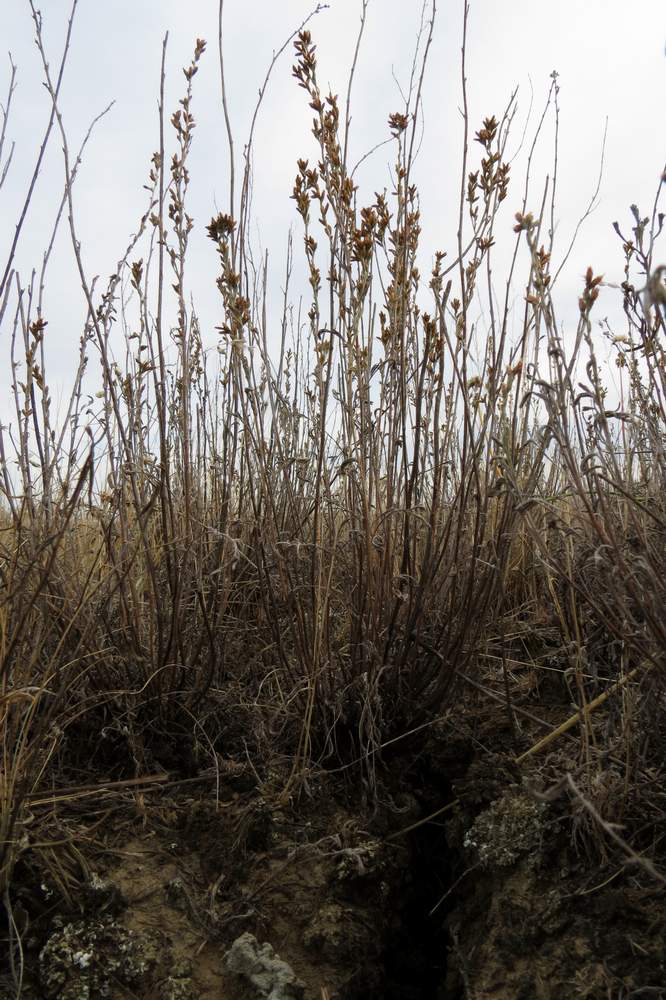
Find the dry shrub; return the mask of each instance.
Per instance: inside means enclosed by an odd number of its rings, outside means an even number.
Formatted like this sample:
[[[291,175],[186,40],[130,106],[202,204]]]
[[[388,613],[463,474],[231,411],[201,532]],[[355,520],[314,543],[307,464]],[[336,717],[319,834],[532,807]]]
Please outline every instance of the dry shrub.
[[[150,160],[146,212],[103,292],[85,275],[77,234],[73,184],[80,157],[71,155],[60,112],[60,77],[52,78],[36,11],[36,35],[54,113],[42,147],[55,129],[63,144],[67,182],[62,196],[88,312],[66,420],[56,428],[50,408],[42,276],[24,285],[10,254],[0,290],[0,318],[11,332],[16,433],[0,432],[2,510],[0,607],[3,893],[26,839],[21,826],[29,798],[89,758],[91,772],[122,779],[149,773],[166,746],[198,741],[211,754],[234,724],[230,691],[249,726],[244,738],[252,754],[284,753],[291,763],[283,795],[293,794],[312,763],[357,764],[371,792],[382,745],[433,719],[456,694],[456,676],[475,673],[480,653],[495,648],[505,667],[498,686],[510,705],[514,680],[505,665],[511,630],[553,630],[572,696],[580,708],[620,678],[621,711],[604,734],[589,714],[578,729],[589,789],[606,787],[599,776],[610,753],[624,755],[624,787],[638,788],[654,761],[655,707],[663,696],[665,629],[664,285],[654,252],[662,217],[636,218],[632,239],[622,238],[628,268],[622,290],[628,333],[614,338],[623,385],[621,405],[609,408],[590,318],[603,281],[590,269],[585,277],[574,349],[562,346],[552,292],[552,232],[545,207],[530,212],[529,170],[514,227],[510,282],[499,305],[490,280],[495,242],[512,229],[502,212],[512,182],[507,147],[515,102],[471,134],[463,83],[464,141],[459,226],[450,255],[438,251],[426,280],[419,271],[420,203],[413,176],[418,112],[434,17],[426,24],[409,101],[389,118],[395,185],[364,202],[348,165],[349,108],[319,88],[315,47],[305,25],[296,36],[294,75],[312,110],[318,162],[299,160],[293,191],[309,290],[303,321],[291,327],[290,285],[297,252],[290,246],[283,313],[276,318],[266,309],[267,269],[254,261],[247,236],[251,189],[249,142],[237,207],[232,155],[230,206],[207,226],[217,254],[220,316],[217,362],[213,364],[187,293],[189,155],[195,132],[193,82],[206,45],[198,40],[177,111],[166,124],[163,57],[158,149]],[[510,342],[508,331],[521,245],[529,250],[520,335]],[[113,359],[113,326],[119,316],[130,333],[123,365]],[[93,404],[85,404],[86,367],[94,356],[103,375]],[[596,650],[613,647],[615,659],[601,664]],[[111,739],[112,753],[100,751],[100,733]],[[546,111],[558,100],[554,77]]]

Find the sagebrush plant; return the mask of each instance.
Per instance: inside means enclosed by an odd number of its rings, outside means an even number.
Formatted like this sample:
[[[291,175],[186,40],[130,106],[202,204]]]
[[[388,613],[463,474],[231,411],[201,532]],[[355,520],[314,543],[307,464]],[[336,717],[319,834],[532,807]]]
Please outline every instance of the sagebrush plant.
[[[316,48],[306,25],[294,35],[294,76],[312,110],[317,161],[298,159],[293,194],[310,293],[299,321],[292,323],[290,280],[300,253],[290,242],[282,315],[267,308],[268,265],[256,263],[249,242],[251,141],[246,150],[240,200],[236,206],[232,133],[230,203],[206,227],[217,254],[220,321],[218,350],[212,357],[188,294],[190,151],[195,133],[194,82],[206,45],[197,39],[180,105],[167,121],[164,43],[159,110],[159,146],[150,163],[145,214],[103,292],[86,276],[77,235],[74,184],[82,153],[71,155],[58,97],[76,4],[57,78],[51,75],[38,11],[32,13],[52,114],[42,147],[59,131],[67,178],[55,229],[66,217],[88,311],[66,419],[54,425],[47,374],[48,336],[43,304],[46,267],[26,284],[14,268],[15,239],[0,284],[0,323],[11,344],[14,426],[0,430],[0,598],[2,891],[9,914],[11,873],[20,854],[31,850],[27,805],[42,791],[101,777],[140,778],[187,745],[214,761],[239,710],[249,756],[280,755],[288,764],[280,795],[295,796],[313,766],[345,766],[374,795],[383,746],[428,723],[465,692],[455,681],[483,672],[498,685],[513,721],[526,665],[538,674],[547,648],[579,714],[573,753],[586,803],[602,802],[615,781],[624,808],[642,796],[654,816],[663,814],[664,783],[651,742],[660,738],[666,639],[664,566],[666,530],[664,274],[655,257],[662,216],[635,214],[632,238],[623,237],[625,334],[609,332],[621,380],[620,405],[609,405],[591,317],[604,280],[590,268],[584,278],[574,343],[565,348],[553,296],[553,218],[545,196],[535,209],[528,173],[517,196],[507,148],[516,103],[470,127],[463,68],[464,141],[458,231],[424,277],[419,270],[421,205],[414,179],[417,119],[436,9],[425,24],[407,101],[386,123],[393,154],[393,187],[364,201],[348,163],[351,78],[346,107],[318,84]],[[501,299],[492,287],[493,247],[514,239],[509,281]],[[602,724],[588,706],[611,684],[616,685]],[[516,285],[522,288],[520,336],[509,338]],[[99,363],[100,383],[93,403],[85,402],[91,359]],[[12,74],[0,138],[0,185],[4,177],[2,157],[14,83]],[[118,325],[125,334],[125,357],[116,361],[112,346]],[[517,275],[522,244],[528,248],[528,273]],[[558,84],[554,74],[546,109],[556,107]]]

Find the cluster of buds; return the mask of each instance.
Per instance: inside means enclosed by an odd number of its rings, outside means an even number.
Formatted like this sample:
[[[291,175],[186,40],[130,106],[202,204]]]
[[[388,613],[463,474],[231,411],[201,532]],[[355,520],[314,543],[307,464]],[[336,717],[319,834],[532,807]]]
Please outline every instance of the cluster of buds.
[[[349,206],[354,190],[354,186],[351,180],[345,173],[342,167],[342,154],[338,138],[339,122],[339,110],[336,95],[329,93],[322,103],[317,91],[313,105],[319,109],[319,119],[314,119],[312,131],[325,153],[326,164],[328,168],[327,175],[328,184]],[[325,168],[323,161],[319,166],[323,174]]]
[[[355,190],[352,180],[345,172],[339,138],[339,125],[340,115],[337,96],[330,93],[322,99],[316,75],[316,48],[312,43],[310,32],[303,29],[299,34],[295,43],[297,62],[293,67],[293,75],[298,81],[300,87],[306,90],[310,97],[310,106],[316,115],[313,121],[312,132],[319,143],[322,151],[322,160],[319,165],[319,171],[324,180],[328,195],[334,202],[339,218],[343,218],[351,207]]]
[[[531,212],[524,215],[518,211],[515,215],[516,224],[514,227],[514,232],[519,233],[525,231],[529,233],[534,229],[537,224]]]
[[[603,279],[603,275],[594,276],[592,268],[588,267],[585,276],[585,285],[582,296],[579,299],[579,308],[582,315],[588,314],[599,295],[599,286]]]
[[[352,260],[362,264],[368,264],[372,256],[373,246],[382,244],[385,234],[390,222],[390,214],[385,195],[378,192],[375,204],[368,207],[362,208],[360,212],[361,220],[360,226],[353,229],[351,251]]]
[[[333,226],[328,220],[329,208],[334,210],[336,227],[348,244],[351,259],[367,268],[372,256],[374,222],[370,214],[357,227],[354,202],[356,188],[347,172],[339,136],[340,113],[337,96],[330,93],[323,98],[317,81],[315,49],[309,31],[302,30],[295,43],[297,62],[293,68],[293,74],[310,98],[310,106],[315,113],[311,130],[321,149],[321,159],[316,169],[310,168],[307,160],[300,159],[292,195],[305,226],[305,247],[312,289],[316,297],[321,287],[321,274],[315,263],[316,243],[308,231],[311,204],[319,204],[319,221],[331,244],[334,238]],[[333,287],[338,281],[336,262],[332,260],[328,278]],[[317,308],[313,304],[312,321],[315,326]]]
[[[297,210],[306,225],[309,221],[309,208],[310,202],[315,200],[319,202],[322,208],[322,224],[325,224],[325,220],[328,209],[323,193],[319,185],[319,174],[317,170],[309,167],[309,161],[305,159],[299,159],[297,163],[298,167],[298,173],[295,180],[291,198],[296,202]]]
[[[406,129],[409,123],[409,116],[397,112],[390,115],[388,121],[389,128],[394,138],[399,137]]]
[[[435,262],[431,274],[431,279],[430,286],[437,295],[441,294],[443,277],[442,270],[442,265],[446,255],[446,251],[436,251],[435,256]]]
[[[476,134],[475,139],[484,146],[487,156],[482,159],[480,171],[469,172],[467,184],[467,200],[470,206],[471,217],[474,221],[478,216],[478,209],[476,205],[478,198],[477,191],[480,191],[487,206],[493,193],[497,191],[498,202],[502,202],[506,198],[508,191],[510,164],[502,162],[500,150],[491,150],[492,144],[496,138],[499,126],[494,116],[484,120],[483,128]]]
[[[506,199],[508,191],[510,164],[501,162],[501,156],[499,152],[494,152],[482,160],[480,171],[470,172],[468,176],[467,193],[467,200],[471,207],[472,218],[476,218],[479,210],[475,207],[478,200],[477,190],[480,190],[487,203],[492,193],[497,190],[499,203]]]
[[[206,227],[209,237],[217,244],[225,243],[233,233],[236,225],[235,220],[228,214],[221,213],[212,219],[210,224]]]
[[[475,141],[481,143],[489,152],[492,143],[496,136],[498,128],[498,123],[493,115],[489,118],[484,119],[483,128],[475,134]]]
[[[192,79],[198,70],[198,63],[206,48],[205,40],[197,39],[194,56],[190,65],[183,70],[187,83],[187,93],[179,102],[181,108],[175,111],[171,118],[171,124],[175,131],[179,145],[179,152],[172,157],[171,173],[174,184],[170,187],[168,215],[177,227],[183,227],[188,234],[192,228],[192,220],[184,211],[184,191],[189,182],[189,174],[186,167],[186,161],[189,152],[196,123],[191,111],[192,91]]]
[[[515,379],[521,377],[523,370],[523,361],[519,360],[516,364],[507,366],[506,373],[506,377],[502,380],[501,392],[504,397],[508,396]]]
[[[294,45],[298,61],[292,68],[292,75],[298,80],[299,86],[309,92],[316,79],[316,58],[315,56],[316,46],[312,44],[311,32],[304,30],[299,33]]]
[[[533,281],[535,293],[527,294],[526,301],[535,306],[541,305],[543,296],[550,284],[551,279],[551,275],[547,272],[550,261],[550,255],[542,245],[539,249],[533,251],[533,256],[534,274]]]
[[[197,39],[194,55],[191,64],[183,70],[187,82],[186,95],[179,101],[180,107],[171,117],[171,123],[176,134],[178,149],[173,155],[170,168],[171,180],[168,189],[168,216],[173,225],[174,245],[168,244],[164,233],[160,233],[176,279],[172,286],[178,298],[178,324],[172,331],[172,338],[180,342],[184,351],[188,324],[184,290],[184,269],[189,239],[194,223],[185,207],[190,178],[187,164],[195,127],[195,121],[191,111],[192,93],[192,80],[198,69],[198,63],[205,49],[205,41]]]
[[[46,393],[48,399],[48,392],[40,366],[36,362],[38,348],[44,337],[44,332],[48,322],[40,315],[37,319],[29,324],[29,329],[31,336],[31,341],[26,350],[26,365],[29,379],[33,379],[41,391]],[[24,412],[25,415],[32,415],[32,411],[27,403]],[[26,386],[21,382],[21,387],[25,393],[27,391]],[[26,412],[30,409],[30,413]]]
[[[133,288],[139,293],[143,277],[143,260],[142,258],[131,264],[131,283]]]
[[[239,293],[241,282],[240,275],[233,269],[230,248],[230,240],[236,225],[235,220],[228,214],[221,213],[214,217],[206,228],[210,238],[216,243],[222,271],[216,282],[223,299],[228,319],[227,323],[217,328],[224,334],[230,336],[235,340],[239,337],[242,328],[250,322],[250,304],[247,298]]]
[[[436,364],[441,355],[443,348],[443,339],[440,333],[437,320],[427,313],[423,313],[422,318],[424,333],[424,345],[428,363],[428,369],[430,374],[434,373]]]
[[[197,37],[193,60],[189,67],[184,68],[183,71],[185,77],[188,82],[191,80],[198,70],[198,63],[206,47],[206,41]]]
[[[317,242],[308,232],[310,213],[309,209],[311,200],[319,203],[321,215],[319,220],[330,238],[332,231],[327,219],[328,203],[319,183],[320,175],[318,171],[309,167],[308,160],[298,159],[298,170],[291,198],[296,201],[297,209],[303,220],[305,227],[304,243],[310,276],[309,280],[315,296],[321,287],[321,274],[315,263],[315,255],[317,248]]]

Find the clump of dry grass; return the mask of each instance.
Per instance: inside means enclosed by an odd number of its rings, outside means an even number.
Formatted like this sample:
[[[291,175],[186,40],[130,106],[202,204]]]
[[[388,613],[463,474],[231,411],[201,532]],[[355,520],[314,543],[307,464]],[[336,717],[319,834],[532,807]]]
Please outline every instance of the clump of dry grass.
[[[515,221],[510,287],[498,307],[490,281],[493,247],[511,228],[501,210],[513,184],[506,148],[515,104],[471,135],[463,72],[464,148],[458,233],[450,256],[438,251],[426,279],[419,270],[420,204],[413,176],[417,115],[433,24],[428,23],[410,100],[389,118],[395,185],[364,204],[348,164],[349,109],[319,87],[315,46],[306,26],[296,34],[294,75],[312,110],[318,162],[299,160],[293,190],[310,293],[304,322],[290,331],[288,281],[281,318],[267,315],[265,266],[255,267],[247,239],[250,190],[249,150],[237,207],[232,169],[229,208],[207,226],[217,254],[220,311],[218,367],[213,366],[187,293],[189,156],[194,134],[194,79],[206,45],[197,41],[179,108],[166,124],[163,57],[158,149],[150,162],[147,209],[104,292],[87,278],[80,255],[72,187],[80,157],[71,157],[59,107],[59,80],[52,78],[36,11],[36,34],[54,114],[48,129],[61,133],[67,179],[63,200],[88,311],[67,416],[61,428],[52,424],[41,281],[24,286],[9,257],[0,291],[1,318],[12,339],[15,434],[0,431],[1,474],[0,597],[2,891],[8,908],[12,868],[31,840],[25,829],[26,804],[48,786],[94,779],[138,780],[183,749],[214,757],[229,721],[229,691],[244,708],[251,753],[284,753],[292,763],[283,796],[294,794],[312,762],[358,766],[370,792],[383,746],[433,719],[485,662],[514,722],[521,664],[539,673],[544,646],[556,658],[574,710],[580,788],[590,799],[618,778],[626,812],[641,790],[663,814],[663,781],[650,740],[662,740],[666,525],[664,285],[654,252],[662,217],[635,218],[632,238],[624,238],[626,334],[612,337],[623,388],[619,407],[609,405],[590,319],[603,279],[587,270],[575,343],[567,353],[561,340],[552,291],[552,234],[544,208],[530,211],[529,176]],[[521,335],[511,343],[508,332],[519,245],[529,248]],[[84,378],[90,357],[101,364],[96,413],[84,405]],[[111,329],[119,314],[129,334],[124,365],[114,360]],[[486,306],[486,327],[478,329],[479,304]],[[297,265],[292,247],[286,275]]]

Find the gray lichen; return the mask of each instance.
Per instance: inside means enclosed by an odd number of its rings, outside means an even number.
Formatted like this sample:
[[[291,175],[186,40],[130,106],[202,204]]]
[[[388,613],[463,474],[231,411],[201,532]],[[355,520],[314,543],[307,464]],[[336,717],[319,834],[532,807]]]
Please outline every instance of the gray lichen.
[[[89,880],[82,888],[82,900],[86,912],[99,918],[103,915],[116,916],[126,908],[127,902],[118,886],[94,872],[90,876]]]
[[[112,982],[119,982],[127,986],[136,986],[145,979],[155,963],[156,943],[147,935],[136,935],[109,917],[103,919],[68,923],[54,921],[55,928],[39,956],[40,981],[46,997],[61,1000],[92,1000],[111,996]]]
[[[466,832],[463,843],[466,848],[475,852],[481,865],[486,868],[503,868],[514,864],[522,855],[536,851],[541,841],[546,804],[535,801],[520,791],[512,791],[505,794],[477,817],[470,829]]]
[[[186,978],[176,978],[169,976],[164,984],[162,996],[164,1000],[196,1000],[197,996],[194,985],[190,979]]]
[[[226,967],[232,972],[240,976],[255,987],[257,997],[267,1000],[302,1000],[304,993],[304,986],[298,979],[292,968],[275,954],[274,950],[269,943],[260,944],[252,934],[246,932],[234,941],[224,959]]]
[[[384,859],[385,849],[382,844],[377,841],[367,841],[353,847],[343,848],[339,851],[340,858],[336,867],[336,878],[340,881],[346,881],[351,879],[362,878],[373,873],[381,866]]]
[[[197,1000],[198,995],[192,980],[193,964],[187,959],[181,959],[173,962],[169,975],[160,994],[163,1000]]]

